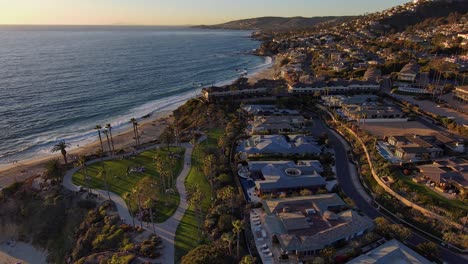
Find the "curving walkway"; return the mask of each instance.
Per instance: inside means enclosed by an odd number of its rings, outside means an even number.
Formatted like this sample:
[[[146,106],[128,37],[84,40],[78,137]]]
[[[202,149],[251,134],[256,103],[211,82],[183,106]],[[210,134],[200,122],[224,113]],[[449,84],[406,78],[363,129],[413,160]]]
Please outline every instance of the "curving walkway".
[[[185,143],[180,145],[186,149],[184,156],[184,166],[176,181],[176,187],[180,197],[180,201],[179,206],[173,215],[163,223],[155,224],[155,233],[160,236],[163,242],[163,247],[160,258],[157,259],[162,263],[174,263],[175,249],[175,245],[174,241],[177,228],[188,206],[186,195],[185,180],[191,169],[191,162],[193,147],[190,143]],[[111,199],[116,205],[119,215],[126,223],[131,224],[134,220],[136,225],[141,223],[137,219],[133,219],[123,198],[114,193],[110,192],[109,194]],[[77,167],[68,171],[64,177],[62,185],[68,189],[75,192],[79,191],[79,186],[72,183],[72,176],[81,168]],[[108,196],[107,191],[98,189],[92,189],[92,192],[99,194],[103,197],[107,198]],[[143,228],[152,233],[153,231],[152,224],[147,222],[143,222]],[[147,150],[153,149],[162,145],[158,144],[141,149],[136,152],[137,154]],[[86,162],[86,166],[102,161],[99,159]],[[200,142],[205,140],[207,136],[203,135],[198,141]],[[106,158],[102,160],[111,160],[111,158]]]

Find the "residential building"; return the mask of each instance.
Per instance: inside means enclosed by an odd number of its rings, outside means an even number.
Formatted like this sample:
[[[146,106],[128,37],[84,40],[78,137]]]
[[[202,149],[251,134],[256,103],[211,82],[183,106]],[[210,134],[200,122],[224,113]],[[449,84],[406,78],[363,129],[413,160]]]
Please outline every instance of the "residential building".
[[[349,81],[345,80],[338,80],[336,81],[320,81],[314,82],[310,84],[301,83],[297,83],[293,85],[288,84],[288,93],[295,95],[315,95],[317,92],[323,95],[334,94],[339,94],[351,92],[375,92],[380,90],[380,84],[376,82],[372,81],[367,81],[353,80]]]
[[[374,67],[370,67],[372,68],[368,68],[365,73],[363,79],[365,81],[376,81],[376,82],[380,81],[382,77],[381,70]]]
[[[252,85],[248,83],[246,78],[241,78],[237,80],[237,81],[230,85],[219,87],[215,86],[203,88],[202,93],[204,99],[210,102],[215,101],[228,101],[233,100],[235,101],[253,99],[261,99],[266,97],[271,98],[274,89],[285,84],[281,81],[263,79]]]
[[[407,63],[398,74],[398,80],[401,81],[411,82],[415,82],[417,76],[420,68],[419,65],[412,63]]]
[[[375,95],[371,94],[361,94],[357,95],[349,96],[342,95],[338,95],[322,96],[322,99],[325,103],[326,104],[330,106],[341,107],[345,105],[355,104],[360,105],[368,104],[372,102],[376,102],[377,101],[379,97]]]
[[[273,134],[288,133],[297,131],[304,127],[305,123],[304,117],[300,115],[284,115],[278,116],[275,115],[271,116],[255,116],[250,129],[250,133],[255,134]]]
[[[317,144],[315,138],[309,136],[297,135],[254,135],[242,143],[238,148],[238,152],[243,152],[249,155],[261,154],[262,155],[271,155],[310,154],[320,154],[323,148]]]
[[[454,186],[461,189],[468,189],[468,160],[461,158],[454,158],[452,159],[438,160],[433,162],[432,164],[422,165],[417,167],[420,173],[424,178],[429,179],[434,182],[440,187],[444,189]]]
[[[454,139],[448,137],[437,133],[438,134],[424,136],[420,135],[414,135],[392,136],[388,137],[388,143],[393,146],[395,156],[401,160],[410,161],[430,160],[442,157],[445,149],[453,149],[451,146],[455,144],[459,145],[458,149],[463,149],[464,152],[464,147],[462,143],[458,142]]]
[[[468,85],[464,85],[466,86],[461,86],[455,87],[454,96],[456,99],[461,101],[465,103],[468,103]]]
[[[352,210],[346,209],[346,205],[343,201],[336,193],[319,195],[294,197],[279,199],[267,199],[263,200],[263,206],[264,212],[258,217],[261,224],[260,229],[265,230],[267,243],[276,259],[280,257],[303,261],[310,260],[325,247],[348,241],[352,239],[363,235],[366,231],[371,230],[374,226],[373,221],[368,217],[360,214]],[[259,229],[254,226],[253,229]]]
[[[299,110],[277,108],[277,106],[273,105],[245,105],[241,108],[249,114],[256,116],[262,116],[283,115],[291,115],[296,116],[300,114]]]
[[[414,264],[428,264],[432,263],[408,247],[397,240],[393,239],[376,248],[346,263],[349,264],[368,264],[372,263],[379,264],[393,264],[397,263]]]
[[[210,102],[214,101],[227,100],[236,100],[248,98],[254,98],[263,97],[268,94],[269,89],[265,87],[257,87],[239,88],[235,86],[227,87],[210,87],[202,89],[202,94],[205,99]]]
[[[342,105],[342,112],[347,116],[349,120],[356,120],[359,122],[402,122],[409,121],[405,114],[401,111],[392,106],[386,105],[375,105],[377,104],[359,105],[352,104],[350,105]]]
[[[323,168],[320,162],[316,160],[306,160],[297,162],[291,161],[259,161],[249,162],[248,166],[251,178],[255,179],[255,184],[259,195],[267,193],[274,193],[284,191],[291,191],[305,189],[317,189],[326,185],[325,179],[318,173],[323,172]]]

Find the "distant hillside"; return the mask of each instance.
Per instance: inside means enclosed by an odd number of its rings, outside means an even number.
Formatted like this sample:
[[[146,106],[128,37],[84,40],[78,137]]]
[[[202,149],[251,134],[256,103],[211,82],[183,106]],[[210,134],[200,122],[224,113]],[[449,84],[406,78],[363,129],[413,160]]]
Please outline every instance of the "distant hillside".
[[[401,6],[393,8],[394,9],[400,8],[400,10],[395,11],[393,15],[379,20],[380,24],[385,25],[389,27],[398,31],[403,31],[409,26],[422,22],[426,19],[432,18],[436,18],[447,17],[450,13],[457,12],[461,14],[464,14],[468,12],[468,1],[464,0],[441,0],[437,1],[425,1],[417,5],[414,9],[410,10],[406,10]]]
[[[214,25],[202,25],[196,27],[215,29],[221,29],[244,30],[287,30],[296,29],[309,28],[321,23],[326,22],[338,22],[345,19],[350,18],[348,17],[326,16],[328,17],[313,17],[309,18],[301,17],[293,17],[289,18],[279,17],[265,17],[246,19],[228,22],[226,23]]]

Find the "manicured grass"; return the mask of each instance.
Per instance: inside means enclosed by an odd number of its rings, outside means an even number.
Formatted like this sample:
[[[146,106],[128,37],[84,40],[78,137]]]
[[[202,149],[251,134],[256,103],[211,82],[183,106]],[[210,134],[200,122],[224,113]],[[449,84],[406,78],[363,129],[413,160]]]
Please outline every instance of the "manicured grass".
[[[405,183],[404,184],[414,191],[430,197],[440,202],[439,207],[449,210],[453,209],[462,210],[468,211],[468,204],[457,199],[452,200],[445,197],[439,194],[435,191],[428,187],[423,184],[416,183],[411,180],[411,178],[400,173],[396,173],[397,178]]]
[[[201,166],[204,157],[201,157],[202,149],[209,148],[213,148],[217,147],[217,140],[222,134],[222,130],[214,130],[209,133],[206,141],[200,143],[198,147],[194,151],[192,155],[192,167],[186,179],[185,183],[186,187],[197,185],[200,187],[204,194],[204,198],[202,205],[204,213],[211,207],[211,187],[202,171]],[[182,256],[186,255],[189,251],[196,247],[202,239],[198,237],[197,224],[197,219],[193,208],[189,207],[185,213],[177,229],[175,240],[175,263],[180,263]],[[203,222],[201,227],[203,230]]]
[[[156,171],[156,167],[154,159],[156,153],[161,152],[167,155],[168,153],[167,148],[162,148],[158,150],[152,150],[146,151],[128,159],[104,161],[104,167],[107,174],[107,178],[109,185],[109,190],[123,197],[133,189],[139,181],[146,177],[151,177],[156,182],[155,192],[159,192],[160,180],[159,175]],[[159,223],[163,222],[173,214],[179,205],[179,195],[174,187],[175,194],[166,194],[160,197],[156,205],[155,222]],[[90,179],[89,183],[91,188],[96,189],[101,189],[105,190],[105,183],[103,178],[99,174],[103,164],[99,162],[86,167],[86,172]],[[183,161],[185,149],[178,147],[171,147],[171,151],[178,154],[180,157],[175,164],[173,169],[174,175],[174,181],[180,173],[183,167]],[[84,173],[83,169],[73,175],[73,183],[84,187],[87,186],[84,180]],[[136,172],[127,174],[128,168],[136,168],[138,167],[144,167],[145,171],[141,173]],[[131,205],[132,209],[136,210],[137,206],[135,201],[130,201],[126,199],[127,204]]]

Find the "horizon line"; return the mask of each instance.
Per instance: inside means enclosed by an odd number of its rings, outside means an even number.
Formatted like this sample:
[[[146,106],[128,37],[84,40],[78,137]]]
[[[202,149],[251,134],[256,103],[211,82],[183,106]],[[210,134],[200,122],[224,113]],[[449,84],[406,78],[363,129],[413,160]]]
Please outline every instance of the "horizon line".
[[[184,24],[180,25],[160,24],[0,24],[0,26],[91,26],[89,27],[98,26],[129,26],[142,27],[161,26],[176,27],[193,26],[204,25],[202,24]]]

